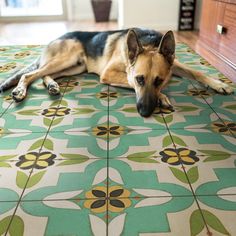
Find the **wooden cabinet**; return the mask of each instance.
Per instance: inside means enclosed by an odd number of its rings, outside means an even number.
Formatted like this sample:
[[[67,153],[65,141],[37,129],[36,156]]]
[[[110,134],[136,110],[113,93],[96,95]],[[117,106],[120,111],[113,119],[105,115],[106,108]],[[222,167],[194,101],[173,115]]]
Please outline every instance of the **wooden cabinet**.
[[[202,9],[201,21],[200,26],[200,41],[202,46],[205,47],[225,62],[234,70],[236,76],[236,0],[203,0]],[[221,34],[217,32],[217,25],[223,26],[224,32]]]

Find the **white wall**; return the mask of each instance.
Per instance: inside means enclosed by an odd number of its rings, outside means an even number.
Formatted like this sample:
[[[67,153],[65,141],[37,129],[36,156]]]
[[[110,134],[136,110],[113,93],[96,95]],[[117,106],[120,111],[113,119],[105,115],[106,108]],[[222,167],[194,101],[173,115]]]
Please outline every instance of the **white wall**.
[[[67,0],[68,10],[68,19],[71,20],[89,20],[94,19],[94,17],[90,0]],[[110,19],[113,20],[117,20],[118,16],[118,1],[120,0],[112,0],[112,5],[110,15]]]
[[[112,7],[110,15],[110,19],[114,20],[118,20],[119,28],[140,27],[152,28],[159,30],[177,30],[178,26],[179,4],[179,0],[112,0]],[[66,0],[68,4],[68,19],[77,21],[82,20],[89,20],[94,19],[94,17],[90,0]],[[202,0],[197,0],[196,8],[195,23],[195,28],[199,28],[200,11],[202,3]]]
[[[177,30],[178,26],[179,6],[180,0],[119,0],[119,28],[138,27],[143,27],[152,28],[160,30]],[[203,0],[197,0],[196,21],[195,26],[199,27],[199,20],[201,1]]]

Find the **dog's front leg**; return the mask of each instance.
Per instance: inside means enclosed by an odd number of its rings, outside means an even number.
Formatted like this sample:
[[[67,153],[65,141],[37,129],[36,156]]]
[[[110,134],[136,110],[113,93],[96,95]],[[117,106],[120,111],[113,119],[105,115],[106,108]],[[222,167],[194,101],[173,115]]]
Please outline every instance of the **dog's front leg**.
[[[164,94],[163,93],[159,93],[158,96],[159,101],[158,99],[158,105],[161,107],[166,108],[172,110],[173,110],[173,106],[172,106],[170,101],[168,97]]]
[[[113,65],[113,64],[109,65],[108,65],[106,69],[103,72],[100,77],[100,82],[104,84],[109,84],[109,85],[117,87],[132,88],[129,84],[127,78],[127,72],[126,74],[125,70],[121,70],[124,68],[121,65],[117,64]],[[116,69],[119,68],[121,69]],[[122,68],[120,68],[121,66]]]
[[[183,64],[176,60],[175,60],[172,68],[173,74],[177,75],[178,76],[196,80],[207,86],[211,87],[214,90],[221,94],[228,95],[226,94],[231,94],[233,93],[233,89],[226,84],[218,80],[214,79],[210,77],[207,77],[203,74]]]

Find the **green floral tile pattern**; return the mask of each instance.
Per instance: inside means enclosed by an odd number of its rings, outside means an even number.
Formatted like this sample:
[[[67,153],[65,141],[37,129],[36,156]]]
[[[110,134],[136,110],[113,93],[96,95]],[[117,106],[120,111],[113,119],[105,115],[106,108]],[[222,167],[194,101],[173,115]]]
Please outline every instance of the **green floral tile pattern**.
[[[236,215],[236,122],[236,95],[222,96],[196,82],[174,77],[164,92],[170,97],[174,110],[157,108],[152,116],[147,119],[140,117],[136,110],[135,95],[132,90],[112,87],[100,84],[98,76],[87,74],[58,79],[61,94],[57,96],[49,96],[41,80],[37,81],[30,86],[27,98],[21,103],[15,104],[10,95],[10,91],[0,94],[0,235],[109,235],[135,235],[236,235],[236,227],[233,221]],[[39,55],[44,46],[29,45],[27,46],[8,46],[0,47],[0,81],[11,75],[17,70],[27,65]],[[176,56],[182,62],[210,76],[225,82],[234,88],[236,86],[207,62],[184,44],[177,44]]]

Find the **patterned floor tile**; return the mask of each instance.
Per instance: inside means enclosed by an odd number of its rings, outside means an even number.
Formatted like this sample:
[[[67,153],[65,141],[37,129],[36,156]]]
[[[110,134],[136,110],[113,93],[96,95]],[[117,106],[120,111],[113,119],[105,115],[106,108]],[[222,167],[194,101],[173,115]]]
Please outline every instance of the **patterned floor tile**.
[[[84,74],[80,75],[77,75],[69,77],[70,81],[67,86],[67,88],[65,92],[65,97],[69,99],[75,99],[77,94],[99,94],[100,92],[108,90],[108,85],[101,84],[99,81],[100,80],[98,76],[94,74]],[[60,84],[59,82],[59,86],[63,84],[63,79]]]
[[[1,149],[0,155],[0,159],[1,161],[1,157],[8,156],[12,156],[11,160],[17,159],[15,157],[32,150],[40,149],[40,148],[43,144],[47,145],[47,140],[45,144],[45,140],[46,133],[37,132],[33,133],[29,133],[29,132],[26,133],[22,132],[24,133],[18,132],[20,133],[7,132],[9,133],[2,133],[0,137],[0,151]]]
[[[22,234],[26,236],[37,235],[43,235],[47,236],[56,235],[95,235],[99,233],[101,235],[106,235],[106,212],[95,212],[90,208],[91,200],[79,200],[75,201],[69,200],[67,201],[31,201],[21,202],[17,210],[16,215],[19,219],[20,223],[18,226],[18,229],[12,226],[12,231],[15,233],[19,233],[15,230],[21,230]],[[106,201],[104,201],[105,205],[106,210]]]
[[[13,219],[14,213],[14,212],[16,209],[18,202],[14,201],[9,201],[7,202],[0,202],[0,235],[6,235],[8,228],[10,225],[11,219],[12,221],[12,226],[9,231],[10,234],[12,234],[13,228],[17,228],[18,224],[21,224],[21,219],[17,216],[16,215]],[[16,232],[20,234],[18,235],[22,235],[22,231],[18,230],[20,231]]]
[[[25,170],[20,170],[17,165],[16,161],[9,162],[11,161],[0,161],[0,168],[1,172],[0,177],[0,201],[7,201],[14,202],[19,200],[22,193],[26,185],[30,175],[31,169]],[[6,157],[7,158],[10,156]]]
[[[218,94],[195,81],[174,77],[163,91],[170,99],[174,109],[157,108],[154,115],[147,119],[140,116],[137,111],[135,94],[133,90],[100,84],[98,76],[89,74],[61,78],[58,82],[61,89],[60,96],[50,96],[41,79],[30,86],[27,97],[22,103],[14,103],[10,95],[11,90],[0,95],[0,234],[5,234],[6,229],[11,222],[8,234],[37,235],[100,235],[104,236],[131,235],[234,235],[236,231],[232,221],[235,217],[236,176],[235,169],[236,158],[235,139],[236,135],[235,124],[235,95],[223,96]],[[25,46],[1,47],[0,80],[4,79],[31,62],[40,54],[42,46]],[[185,45],[177,44],[176,54],[180,61],[212,77],[223,81],[236,88],[232,83],[207,62]],[[19,204],[15,216],[14,212],[18,200]]]
[[[229,235],[235,235],[236,233],[236,226],[233,222],[236,217],[236,195],[220,195],[216,196],[197,196],[198,201],[201,209],[202,214],[206,223],[208,230],[207,236],[208,235],[214,235],[218,236]],[[202,232],[200,224],[196,229],[196,232]],[[194,221],[197,217],[197,214],[195,214]]]
[[[111,158],[124,157],[137,158],[142,157],[147,158],[147,163],[150,159],[160,157],[160,153],[163,149],[168,148],[174,148],[173,143],[169,134],[167,130],[155,130],[149,129],[141,130],[133,130],[125,129],[121,126],[113,125],[115,126],[110,126],[110,130],[108,135],[109,137],[109,150],[108,157]]]
[[[191,87],[191,88],[182,92],[170,92],[164,93],[168,96],[173,107],[181,108],[186,110],[186,108],[192,108],[192,109],[196,108],[209,109],[209,106],[205,100],[202,96],[202,94],[192,86]],[[204,93],[206,93],[205,91]]]
[[[121,158],[123,159],[109,160],[109,167],[108,171],[109,179],[109,189],[120,189],[121,194],[120,194],[115,197],[131,197],[136,198],[164,196],[164,197],[179,196],[193,196],[187,180],[186,176],[183,171],[181,166],[175,168],[175,169],[170,166],[161,158],[157,158],[157,161],[150,159],[149,163],[144,160],[146,158],[137,158],[133,161],[132,158]],[[176,179],[175,173],[177,171],[182,173],[180,181],[177,177]]]
[[[62,153],[66,154],[67,153],[75,153],[84,155],[89,157],[90,158],[107,158],[108,148],[108,136],[106,131],[104,135],[104,130],[95,129],[91,132],[76,132],[78,131],[73,132],[69,131],[61,132],[56,132],[52,131],[55,129],[52,129],[49,133],[47,138],[51,144],[51,149],[49,150],[52,150],[56,152],[59,157]],[[101,135],[99,134],[102,133]]]
[[[211,96],[208,96],[204,97],[204,99],[211,107],[216,108],[222,108],[226,105],[223,104],[233,104],[231,103],[235,104],[236,100],[236,98],[235,94],[225,96],[223,95],[218,94],[214,92],[209,95]]]
[[[224,196],[236,194],[236,182],[235,178],[236,172],[236,155],[232,155],[225,153],[224,155],[223,152],[219,153],[212,151],[208,151],[208,156],[206,151],[206,156],[198,156],[199,161],[194,164],[190,167],[190,166],[185,165],[185,170],[188,176],[190,182],[196,195],[209,195],[211,196],[216,195],[220,196],[220,195]]]
[[[188,106],[178,106],[174,107],[175,111],[174,112],[164,111],[163,110],[163,115],[166,123],[170,129],[196,129],[205,128],[209,127],[212,123],[222,123],[223,126],[223,124],[218,115],[211,108],[205,109],[200,108],[195,106],[190,106],[186,105]]]
[[[51,102],[44,102],[43,104],[36,106],[30,106],[26,108],[13,112],[9,112],[7,111],[0,119],[0,125],[3,129],[5,133],[14,132],[14,133],[25,132],[47,132],[48,129],[53,121],[53,117],[58,113],[61,111],[56,108],[57,107],[51,106]]]
[[[139,115],[136,109],[137,108],[133,106],[131,107],[126,107],[121,111],[115,110],[117,111],[110,111],[109,114],[109,125],[111,126],[115,125],[119,125],[123,127],[123,129],[139,130],[150,129],[162,130],[166,130],[166,126],[163,118],[161,114],[155,114],[152,116],[148,118],[144,118]]]
[[[56,114],[50,130],[53,132],[59,132],[63,131],[70,132],[75,132],[84,131],[91,132],[98,127],[105,126],[107,126],[108,120],[107,111],[97,110],[92,107],[86,106],[86,108],[81,106],[79,106],[76,108],[70,108],[65,106],[61,106],[57,109],[60,114]]]
[[[63,160],[55,160],[55,154],[42,152],[41,155],[48,157],[36,162],[33,172],[31,175],[22,199],[22,201],[28,201],[37,200],[41,201],[46,200],[55,200],[78,199],[96,199],[100,197],[105,197],[107,190],[107,160],[91,159],[87,159],[80,162],[65,159]]]
[[[214,150],[219,152],[222,151],[226,153],[235,154],[236,152],[235,142],[235,138],[225,126],[222,130],[222,126],[218,127],[213,123],[210,129],[206,128],[196,129],[170,129],[171,135],[174,142],[178,150],[179,149],[188,149],[193,151],[194,155],[204,155],[208,151]],[[222,123],[219,124],[222,125]]]
[[[108,233],[109,236],[114,235],[134,236],[135,235],[180,235],[193,235],[196,225],[200,225],[204,226],[203,218],[199,217],[193,222],[192,219],[194,212],[197,211],[197,206],[192,197],[170,197],[136,198],[127,198],[117,199],[113,197],[108,204],[108,212],[109,216]]]

